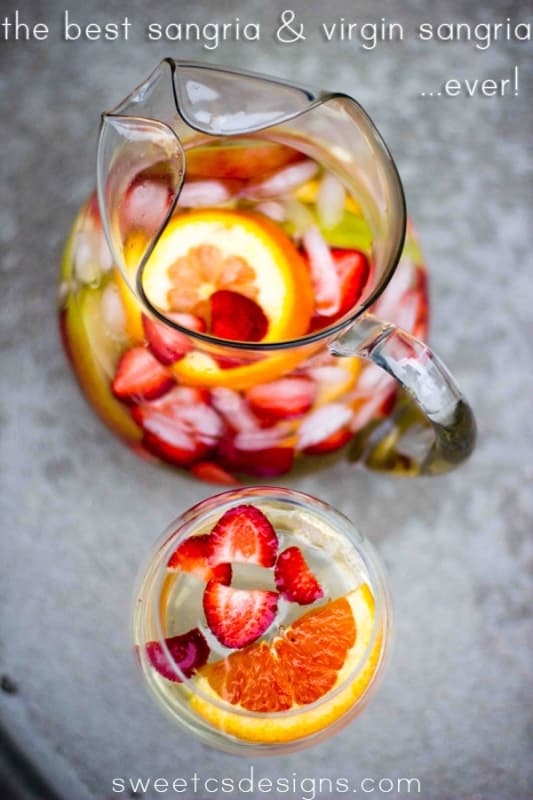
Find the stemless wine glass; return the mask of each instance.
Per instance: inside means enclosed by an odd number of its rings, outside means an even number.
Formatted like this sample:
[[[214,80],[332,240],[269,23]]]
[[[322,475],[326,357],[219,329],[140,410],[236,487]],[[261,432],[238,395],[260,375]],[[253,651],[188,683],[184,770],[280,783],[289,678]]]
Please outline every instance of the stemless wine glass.
[[[148,689],[172,719],[209,746],[243,755],[286,753],[321,742],[345,726],[368,704],[383,671],[390,642],[391,609],[385,574],[376,552],[346,516],[315,497],[288,489],[262,486],[231,490],[204,500],[177,518],[157,541],[140,576],[134,608],[133,629],[136,657]]]

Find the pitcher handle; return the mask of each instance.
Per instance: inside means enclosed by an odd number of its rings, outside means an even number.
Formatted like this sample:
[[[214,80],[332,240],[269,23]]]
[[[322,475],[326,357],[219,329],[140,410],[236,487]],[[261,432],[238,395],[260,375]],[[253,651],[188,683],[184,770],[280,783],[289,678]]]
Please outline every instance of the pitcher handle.
[[[329,345],[330,352],[337,357],[360,357],[380,367],[397,381],[414,404],[398,403],[391,419],[386,420],[377,428],[375,422],[365,445],[367,453],[370,448],[375,448],[374,456],[366,459],[366,464],[382,470],[415,474],[440,474],[455,468],[470,455],[475,445],[476,427],[473,412],[461,393],[448,369],[426,344],[394,325],[367,313],[361,316]],[[420,450],[421,421],[434,435],[423,444],[422,451],[413,455],[413,447],[409,443],[409,435],[416,432],[419,438],[414,450]],[[357,442],[357,457],[361,456],[361,443]]]

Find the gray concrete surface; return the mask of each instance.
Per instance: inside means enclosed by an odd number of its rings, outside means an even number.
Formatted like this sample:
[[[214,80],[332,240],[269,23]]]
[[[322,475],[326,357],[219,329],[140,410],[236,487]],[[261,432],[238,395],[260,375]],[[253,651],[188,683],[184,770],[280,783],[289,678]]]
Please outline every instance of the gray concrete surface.
[[[0,692],[0,716],[63,797],[73,800],[112,798],[112,777],[242,776],[250,764],[204,748],[173,727],[154,706],[137,679],[130,650],[129,617],[133,580],[154,536],[185,506],[209,494],[211,488],[140,462],[107,433],[80,396],[59,347],[54,310],[56,272],[63,241],[75,210],[92,185],[99,111],[116,103],[166,55],[240,66],[349,92],[367,107],[397,158],[411,213],[419,229],[431,271],[432,344],[453,369],[477,412],[481,437],[473,459],[455,474],[431,480],[397,481],[343,465],[289,484],[322,495],[355,519],[381,551],[389,569],[397,616],[396,644],[387,679],[374,704],[348,729],[319,748],[288,757],[255,761],[256,775],[289,778],[348,777],[357,788],[362,778],[418,777],[424,800],[523,800],[533,797],[530,636],[532,528],[531,229],[531,52],[528,43],[497,43],[482,54],[469,43],[424,45],[411,35],[421,21],[529,21],[526,3],[489,0],[484,5],[443,0],[434,14],[425,0],[293,2],[108,2],[89,0],[65,4],[80,21],[107,21],[128,15],[134,24],[129,42],[61,42],[59,33],[62,5],[51,0],[24,3],[23,18],[51,25],[48,42],[0,43],[2,204],[0,212],[2,283],[2,466],[0,622],[0,672],[16,683],[18,693]],[[303,22],[399,20],[411,39],[364,52],[355,43],[327,44],[311,31],[306,42],[284,47],[267,34],[285,7],[292,7]],[[210,52],[195,44],[145,42],[141,32],[147,22],[234,20],[261,21],[265,32],[261,43],[229,42]],[[420,97],[450,77],[506,77],[517,63],[520,75],[519,97]],[[310,782],[285,797],[312,797]],[[250,797],[218,793],[146,796]],[[400,797],[385,784],[373,797]]]

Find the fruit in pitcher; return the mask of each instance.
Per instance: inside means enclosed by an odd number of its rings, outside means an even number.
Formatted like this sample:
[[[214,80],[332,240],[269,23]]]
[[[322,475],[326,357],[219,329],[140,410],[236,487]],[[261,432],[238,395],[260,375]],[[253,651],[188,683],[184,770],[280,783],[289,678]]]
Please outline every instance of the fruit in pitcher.
[[[204,459],[215,450],[224,429],[222,420],[213,408],[205,402],[204,395],[201,390],[184,387],[175,387],[168,395],[152,403],[142,403],[132,409],[132,416],[144,431],[143,444],[151,452],[163,460],[179,466],[189,466]]]
[[[298,151],[280,144],[249,139],[251,140],[237,140],[231,143],[227,144],[194,147],[186,151],[187,174],[191,177],[198,177],[246,180],[278,169],[304,157]]]
[[[222,563],[246,563],[269,567],[273,566],[276,558],[278,546],[278,539],[275,531],[267,517],[257,507],[250,505],[239,505],[230,509],[222,516],[213,529],[210,535],[209,546],[209,564],[214,565]]]
[[[137,403],[156,399],[170,390],[174,384],[173,378],[154,356],[146,348],[139,346],[126,351],[120,360],[112,384],[112,390],[116,397],[126,402]]]
[[[238,589],[224,585],[215,580],[211,580],[207,585],[203,598],[203,606],[209,628],[220,643],[229,648],[242,648],[249,644],[263,634],[272,623],[277,613],[278,596],[276,592],[256,589],[252,590]]]
[[[310,604],[323,597],[324,591],[308,566],[301,550],[296,546],[290,546],[280,553],[276,562],[274,574],[276,587],[284,599],[303,605]]]
[[[234,472],[261,478],[270,478],[285,474],[292,468],[295,457],[295,450],[293,444],[287,443],[271,444],[268,439],[262,441],[262,433],[252,436],[244,434],[239,434],[234,437],[228,437],[222,440],[218,454],[223,465]]]
[[[311,330],[318,330],[331,324],[341,318],[352,309],[355,309],[362,296],[364,288],[367,283],[370,272],[368,260],[364,254],[357,250],[345,250],[337,248],[331,248],[330,253],[332,264],[336,274],[332,279],[338,283],[339,291],[338,307],[331,314],[324,311],[315,314],[311,322]],[[321,285],[329,277],[318,270],[316,274],[316,281]]]
[[[221,339],[225,339],[255,342],[262,340],[266,334],[269,325],[268,320],[261,308],[255,301],[237,292],[226,290],[220,290],[213,293],[210,298],[211,312],[211,333]]]
[[[268,323],[260,342],[280,341],[300,336],[307,330],[313,307],[312,287],[308,271],[294,244],[275,224],[263,217],[246,212],[221,209],[207,209],[183,213],[172,219],[163,233],[144,269],[142,280],[144,290],[151,303],[165,313],[169,311],[193,313],[205,319],[209,332],[212,295],[221,290],[237,293],[257,303]]]
[[[313,403],[316,391],[314,382],[305,377],[285,377],[267,384],[259,384],[247,390],[246,397],[253,412],[261,419],[268,422],[300,416],[306,413]]]
[[[187,335],[161,322],[156,321],[143,314],[142,319],[144,334],[150,350],[162,365],[170,366],[192,350],[193,346]],[[191,330],[201,332],[205,331],[205,324],[201,319],[190,314],[173,314],[170,319]]]
[[[299,715],[276,718],[245,717],[229,708],[223,709],[198,694],[190,701],[193,709],[216,727],[244,740],[281,743],[305,737],[330,725],[346,713],[367,690],[376,671],[381,652],[381,635],[376,636],[370,655],[368,651],[374,634],[374,598],[366,583],[347,595],[308,612],[284,629],[269,643],[262,641],[230,654],[226,658],[206,664],[193,678],[197,688],[214,701],[224,700],[236,709],[267,713],[296,709],[300,709]],[[338,692],[314,708],[306,710],[306,706],[338,688]]]

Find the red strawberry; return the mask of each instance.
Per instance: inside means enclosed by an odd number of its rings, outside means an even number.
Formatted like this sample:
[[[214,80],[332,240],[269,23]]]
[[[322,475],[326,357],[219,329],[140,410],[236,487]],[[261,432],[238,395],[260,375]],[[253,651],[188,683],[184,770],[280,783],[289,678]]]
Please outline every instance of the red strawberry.
[[[253,411],[263,420],[272,422],[279,419],[297,417],[308,411],[314,400],[316,388],[314,383],[305,377],[287,377],[265,384],[259,384],[247,390],[246,397]]]
[[[201,399],[203,392],[185,387],[178,387],[161,401],[140,405],[132,410],[132,415],[137,423],[142,427],[145,433],[143,443],[148,450],[163,460],[181,466],[189,466],[203,459],[214,450],[222,434],[224,427],[222,420],[216,412]]]
[[[112,388],[114,395],[125,402],[136,403],[155,399],[166,393],[174,385],[174,381],[167,371],[146,348],[139,346],[127,350],[120,360],[112,384]]]
[[[214,565],[233,562],[257,564],[266,567],[274,566],[278,547],[278,539],[273,527],[265,515],[257,507],[250,505],[238,505],[225,512],[213,529],[210,535],[210,545],[209,564]]]
[[[212,580],[208,583],[204,593],[203,604],[208,626],[220,643],[229,648],[242,648],[254,641],[272,624],[277,612],[278,593],[272,591],[235,589]]]
[[[164,365],[169,365],[183,358],[192,348],[192,343],[186,335],[161,322],[153,320],[143,314],[142,319],[145,336],[149,347],[154,356]],[[171,314],[171,318],[180,324],[193,330],[203,332],[206,324],[199,318],[189,314]]]
[[[172,661],[166,655],[160,642],[152,641],[146,643],[146,652],[151,665],[165,678],[178,683],[183,681],[173,667],[173,663],[180,668],[186,677],[190,677],[196,670],[204,665],[208,660],[210,649],[204,636],[197,627],[184,634],[165,639],[165,643],[169,651]]]
[[[264,448],[242,449],[236,446],[239,436],[234,439],[228,439],[224,440],[219,451],[219,455],[225,467],[229,470],[251,476],[263,478],[270,478],[285,474],[291,470],[294,462],[294,448],[290,446],[265,446]]]
[[[368,260],[362,252],[355,250],[332,249],[331,254],[340,282],[340,291],[341,295],[340,306],[337,312],[329,316],[325,315],[315,315],[311,321],[311,330],[318,330],[331,324],[355,307],[361,296],[369,277],[370,270]]]
[[[338,313],[338,317],[342,316],[355,306],[360,298],[369,276],[369,264],[367,258],[362,252],[355,250],[349,250],[333,249],[332,254],[341,282],[341,306]]]
[[[352,416],[352,409],[340,402],[330,402],[312,411],[302,422],[298,431],[298,449],[308,452],[313,448],[322,443],[330,437],[346,429],[350,423]]]
[[[304,452],[311,455],[320,455],[333,452],[344,446],[350,439],[353,435],[351,431],[346,427],[339,429],[323,439],[305,448]]]
[[[195,464],[191,467],[191,473],[200,480],[217,484],[234,486],[240,482],[232,474],[225,470],[214,461],[202,461]]]
[[[239,293],[228,290],[220,290],[213,293],[210,298],[211,306],[211,330],[214,336],[224,339],[253,342],[262,340],[268,330],[268,320],[260,306],[253,300]]]
[[[231,581],[232,572],[231,565],[227,563],[221,563],[215,566],[210,566],[208,560],[210,549],[210,535],[200,535],[190,537],[182,542],[169,559],[167,567],[170,571],[179,570],[194,574],[206,582],[213,579],[228,585]]]
[[[304,605],[309,604],[323,597],[324,593],[322,588],[308,566],[300,549],[294,545],[284,550],[278,557],[274,573],[276,587],[284,599]]]
[[[234,436],[227,436],[223,438],[219,446],[218,455],[224,467],[234,472],[242,473],[259,477],[272,477],[286,473],[291,469],[294,459],[294,448],[291,444],[287,444],[287,438],[290,434],[285,423],[281,422],[277,425],[267,429],[241,430]]]

